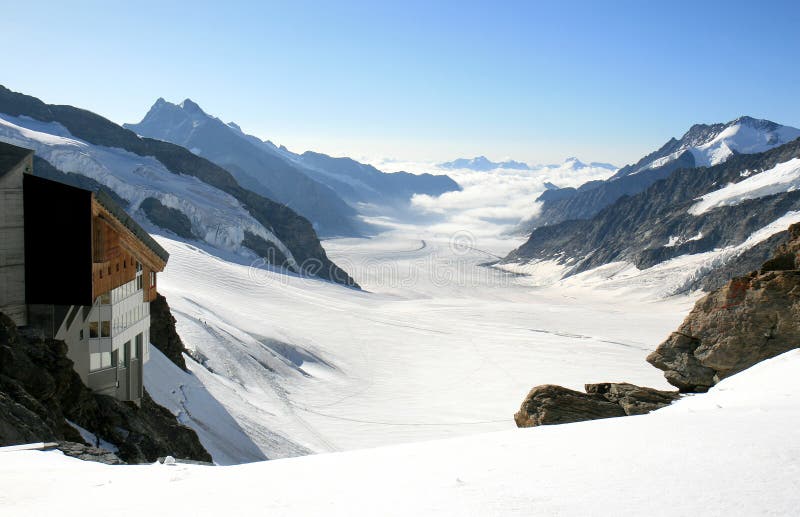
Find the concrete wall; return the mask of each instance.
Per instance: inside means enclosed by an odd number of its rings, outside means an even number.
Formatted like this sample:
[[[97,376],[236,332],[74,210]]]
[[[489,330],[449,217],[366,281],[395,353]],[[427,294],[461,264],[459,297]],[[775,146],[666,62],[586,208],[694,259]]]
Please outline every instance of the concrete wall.
[[[32,170],[32,155],[29,155],[14,168],[0,178],[0,310],[10,316],[18,326],[27,325],[25,290],[25,275],[23,185],[23,173]]]

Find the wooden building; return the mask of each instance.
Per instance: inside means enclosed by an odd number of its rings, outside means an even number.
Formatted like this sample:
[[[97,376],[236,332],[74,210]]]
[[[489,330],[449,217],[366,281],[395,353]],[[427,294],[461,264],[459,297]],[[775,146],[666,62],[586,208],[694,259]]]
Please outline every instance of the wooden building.
[[[25,299],[19,300],[19,289],[11,288],[4,297],[0,284],[0,310],[16,307],[21,302],[25,308],[23,316],[15,319],[18,325],[26,325],[49,337],[64,340],[68,346],[68,354],[85,384],[94,390],[125,400],[140,401],[143,391],[143,367],[148,358],[150,317],[149,304],[156,296],[156,274],[164,269],[168,256],[166,251],[102,190],[92,191],[34,176],[31,163],[22,167],[21,182],[22,199],[21,210],[2,208],[16,224],[22,215],[23,268],[22,282]],[[14,278],[13,287],[19,284],[20,268],[6,275]],[[0,251],[9,257],[19,256],[19,241],[11,252]],[[0,157],[13,151],[8,144],[1,144]],[[33,159],[29,151],[24,160]],[[18,265],[10,257],[11,266]]]

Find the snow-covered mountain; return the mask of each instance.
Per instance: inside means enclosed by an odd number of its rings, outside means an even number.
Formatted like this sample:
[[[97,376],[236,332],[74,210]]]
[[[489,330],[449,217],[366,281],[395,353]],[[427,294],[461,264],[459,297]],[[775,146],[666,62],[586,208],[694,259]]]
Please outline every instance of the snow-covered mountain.
[[[479,171],[488,171],[496,169],[528,170],[532,169],[528,164],[511,160],[499,162],[493,162],[484,156],[479,156],[472,158],[459,158],[451,161],[438,164],[438,167],[444,169],[465,169]]]
[[[534,229],[526,242],[503,260],[500,267],[517,272],[533,272],[547,268],[551,277],[561,278],[604,267],[607,274],[624,277],[638,270],[675,267],[682,270],[679,280],[665,289],[665,295],[697,288],[714,288],[732,276],[745,274],[759,266],[776,243],[773,237],[800,219],[800,140],[795,140],[761,153],[751,154],[735,154],[715,165],[676,170],[644,191],[618,199],[591,218],[569,220]],[[644,172],[620,178],[637,178]],[[553,195],[561,190],[549,190],[545,195]]]
[[[319,153],[309,152],[299,155],[272,143],[247,134],[234,122],[226,123],[206,113],[195,103],[188,98],[179,104],[173,104],[159,98],[140,123],[124,125],[143,136],[165,140],[182,146],[230,171],[243,186],[288,205],[309,219],[323,235],[356,235],[369,229],[357,216],[362,204],[381,206],[407,204],[414,194],[436,195],[459,189],[458,185],[447,176],[417,175],[402,172],[387,174],[348,158],[335,158]]]
[[[726,123],[693,125],[680,139],[672,138],[660,148],[644,157],[634,164],[625,166],[606,181],[592,181],[575,188],[546,192],[536,200],[541,203],[538,215],[525,225],[528,231],[540,226],[550,225],[573,219],[588,219],[624,195],[633,195],[641,192],[657,181],[665,178],[678,168],[707,167],[723,163],[733,156],[763,152],[800,138],[800,129],[782,125],[769,121],[744,116]]]
[[[274,144],[249,139],[239,130],[204,112],[199,105],[188,99],[176,105],[159,98],[139,124],[123,124],[141,136],[159,139],[182,146],[228,170],[241,185],[260,194],[285,204],[310,220],[322,235],[357,235],[360,230],[355,210],[336,194],[333,190],[309,177],[282,157]]]
[[[69,106],[48,105],[37,99],[0,87],[0,140],[34,150],[42,173],[67,182],[80,178],[113,193],[133,216],[148,228],[158,226],[211,249],[230,258],[250,263],[260,257],[266,257],[270,263],[298,272],[312,272],[321,277],[347,284],[353,283],[350,277],[329,260],[309,222],[285,206],[241,187],[228,171],[174,144],[142,138],[110,121],[92,113]],[[166,207],[172,216],[154,220],[147,207]],[[181,230],[173,225],[179,219]]]
[[[705,124],[695,124],[678,140],[672,138],[657,151],[648,155],[635,164],[624,167],[610,180],[639,173],[646,170],[661,167],[678,159],[685,153],[689,153],[693,167],[705,167],[722,163],[734,155],[759,153],[787,143],[800,137],[800,129],[775,123],[769,120],[757,119],[747,116],[743,116],[727,123]]]

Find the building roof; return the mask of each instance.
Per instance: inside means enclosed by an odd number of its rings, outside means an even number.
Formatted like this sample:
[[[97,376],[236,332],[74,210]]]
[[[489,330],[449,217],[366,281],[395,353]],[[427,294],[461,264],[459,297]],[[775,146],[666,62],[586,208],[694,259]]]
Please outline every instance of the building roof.
[[[21,162],[25,157],[34,152],[33,150],[20,147],[10,144],[4,142],[0,142],[0,178]]]
[[[168,260],[169,255],[167,251],[154,240],[152,236],[137,223],[125,210],[120,207],[104,189],[99,188],[94,191],[96,201],[106,209],[152,251],[165,262]]]

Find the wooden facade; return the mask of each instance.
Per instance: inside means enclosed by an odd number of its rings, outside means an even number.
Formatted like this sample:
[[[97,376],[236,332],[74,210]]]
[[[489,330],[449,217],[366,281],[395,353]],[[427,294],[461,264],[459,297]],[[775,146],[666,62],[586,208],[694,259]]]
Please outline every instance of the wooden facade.
[[[93,297],[97,297],[136,278],[137,265],[140,264],[143,270],[142,278],[145,302],[154,301],[156,296],[155,275],[150,274],[163,271],[166,262],[154,252],[108,210],[93,197],[92,202],[92,255],[93,259],[92,270],[92,279]]]

